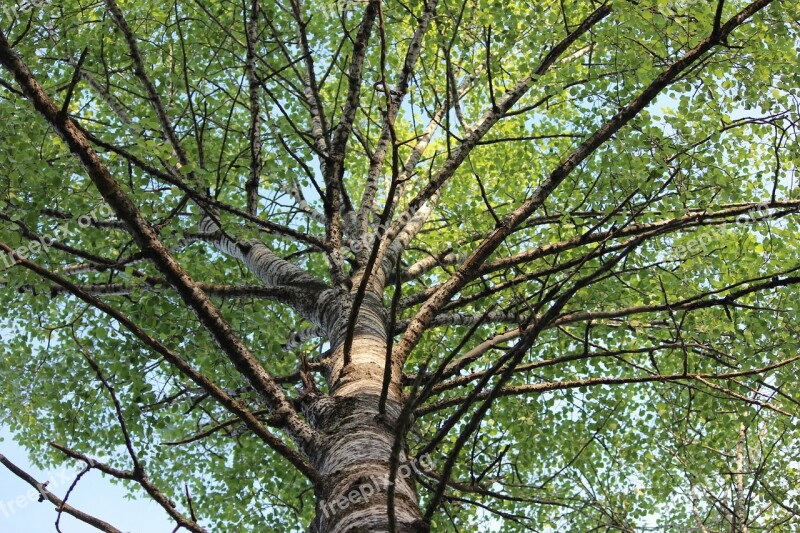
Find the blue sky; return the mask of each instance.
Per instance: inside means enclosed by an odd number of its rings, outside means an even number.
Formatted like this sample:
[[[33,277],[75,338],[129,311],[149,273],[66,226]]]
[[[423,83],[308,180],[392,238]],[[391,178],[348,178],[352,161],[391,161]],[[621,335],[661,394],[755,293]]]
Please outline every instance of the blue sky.
[[[83,511],[102,519],[124,532],[169,533],[174,529],[174,524],[159,506],[147,499],[132,501],[124,498],[125,491],[119,485],[113,485],[97,471],[92,471],[83,476],[67,502]],[[38,493],[28,497],[30,486],[0,464],[0,533],[54,533],[56,515],[53,505],[47,502],[38,503]],[[66,463],[62,468],[44,472],[30,465],[26,451],[12,440],[11,434],[0,425],[0,453],[40,481],[49,480],[48,489],[60,497],[64,495],[82,467],[76,462]],[[64,514],[59,522],[62,533],[96,533],[98,530]]]

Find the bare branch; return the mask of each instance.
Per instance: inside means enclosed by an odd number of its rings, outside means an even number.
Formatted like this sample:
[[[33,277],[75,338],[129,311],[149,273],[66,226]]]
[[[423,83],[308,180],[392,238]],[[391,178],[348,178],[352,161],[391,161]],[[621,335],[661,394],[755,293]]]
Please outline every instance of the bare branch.
[[[47,483],[41,483],[27,473],[9,460],[4,455],[0,454],[0,463],[17,476],[38,491],[40,495],[40,501],[46,500],[54,504],[56,508],[97,529],[109,533],[122,533],[122,531],[114,527],[108,523],[93,516],[83,512],[66,503],[46,488]]]
[[[261,125],[259,99],[259,84],[255,69],[255,63],[256,49],[259,32],[259,0],[252,0],[247,27],[247,46],[246,73],[248,81],[250,116],[249,136],[250,158],[250,175],[245,187],[247,198],[247,211],[254,216],[258,214],[258,206],[260,175],[262,170],[262,151],[260,135]]]

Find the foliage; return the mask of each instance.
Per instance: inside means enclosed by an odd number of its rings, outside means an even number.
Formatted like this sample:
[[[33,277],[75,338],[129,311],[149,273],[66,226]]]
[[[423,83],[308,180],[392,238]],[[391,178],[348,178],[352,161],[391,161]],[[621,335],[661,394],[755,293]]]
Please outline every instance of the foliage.
[[[656,527],[671,531],[797,531],[800,513],[798,386],[798,190],[799,4],[787,0],[729,1],[451,1],[381,2],[358,80],[351,69],[359,55],[359,29],[376,2],[288,1],[272,3],[119,1],[119,7],[139,49],[133,53],[110,2],[55,1],[2,13],[2,32],[50,97],[86,135],[114,179],[177,261],[218,307],[225,320],[295,404],[304,394],[300,370],[324,355],[332,340],[315,334],[290,343],[316,324],[272,292],[238,258],[227,256],[197,227],[203,213],[215,212],[225,233],[243,242],[258,239],[277,255],[332,286],[357,290],[360,275],[347,282],[367,261],[354,242],[372,243],[379,222],[392,230],[376,234],[387,244],[415,212],[427,215],[382,291],[388,321],[397,303],[395,354],[405,352],[404,381],[411,395],[432,384],[407,435],[410,456],[430,452],[440,474],[456,454],[444,500],[437,501],[435,475],[418,479],[421,503],[434,502],[433,531],[593,531]],[[2,326],[0,407],[6,424],[44,465],[70,459],[48,441],[89,456],[102,452],[117,469],[132,469],[131,446],[154,484],[212,531],[304,530],[316,513],[311,483],[195,382],[121,322],[74,293],[80,289],[111,306],[266,421],[271,405],[256,391],[112,203],[101,194],[67,139],[58,136],[24,92],[4,50],[0,97],[0,239],[6,251],[28,245],[27,264],[5,252],[0,259]],[[437,5],[405,89],[400,88],[409,47],[428,5]],[[346,135],[341,174],[331,156],[338,131]],[[257,211],[249,210],[253,168],[257,181]],[[379,154],[382,127],[391,140],[384,161]],[[424,320],[425,334],[414,338],[410,320]],[[169,446],[220,424],[224,426],[191,442]],[[463,362],[443,376],[434,371],[453,360]],[[316,386],[326,392],[332,384],[315,373]],[[427,146],[420,145],[430,124],[437,127]],[[65,288],[44,270],[76,285]],[[375,202],[361,199],[375,185]],[[346,115],[357,83],[352,119]]]

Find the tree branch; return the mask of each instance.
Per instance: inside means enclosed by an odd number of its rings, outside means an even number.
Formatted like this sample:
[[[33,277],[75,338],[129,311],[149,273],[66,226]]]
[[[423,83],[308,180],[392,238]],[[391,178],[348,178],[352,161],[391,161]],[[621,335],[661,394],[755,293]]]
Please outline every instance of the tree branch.
[[[2,464],[15,475],[30,485],[40,493],[40,501],[46,500],[54,504],[56,508],[97,529],[109,533],[122,533],[122,531],[114,527],[110,524],[93,516],[81,511],[66,503],[50,491],[46,489],[46,483],[41,483],[10,461],[4,455],[0,454],[0,464]]]

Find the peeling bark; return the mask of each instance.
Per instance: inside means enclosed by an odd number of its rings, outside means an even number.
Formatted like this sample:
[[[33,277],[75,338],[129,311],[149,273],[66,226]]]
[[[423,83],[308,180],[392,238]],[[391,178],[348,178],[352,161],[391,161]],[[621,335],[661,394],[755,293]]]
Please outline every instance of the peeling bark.
[[[386,411],[382,416],[378,411],[379,395],[370,391],[380,387],[380,380],[362,380],[355,386],[343,387],[347,394],[334,396],[322,419],[322,424],[318,429],[322,435],[322,449],[313,462],[323,479],[316,486],[317,515],[311,527],[312,531],[323,533],[381,532],[390,530],[387,509],[387,503],[395,425],[402,408],[401,404],[393,400],[387,401]],[[417,462],[410,461],[403,449],[399,458],[401,465],[395,478],[394,505],[396,532],[412,532],[429,531],[422,518],[416,493],[415,480],[419,467]],[[358,391],[361,386],[368,388],[367,392]],[[355,349],[354,356],[360,353]]]
[[[399,421],[406,399],[402,389],[402,372],[399,366],[393,365],[384,413],[380,413],[380,398],[383,387],[387,348],[387,326],[384,306],[378,293],[368,291],[360,308],[354,330],[349,363],[344,365],[344,335],[348,313],[342,313],[337,333],[331,337],[333,349],[327,361],[327,379],[331,394],[316,405],[316,412],[309,418],[320,436],[320,452],[310,459],[322,478],[315,486],[317,512],[311,530],[322,533],[335,532],[372,532],[389,531],[388,503],[393,450]],[[395,532],[416,532],[428,530],[420,511],[415,482],[420,463],[409,460],[404,439],[401,444],[394,484]]]

